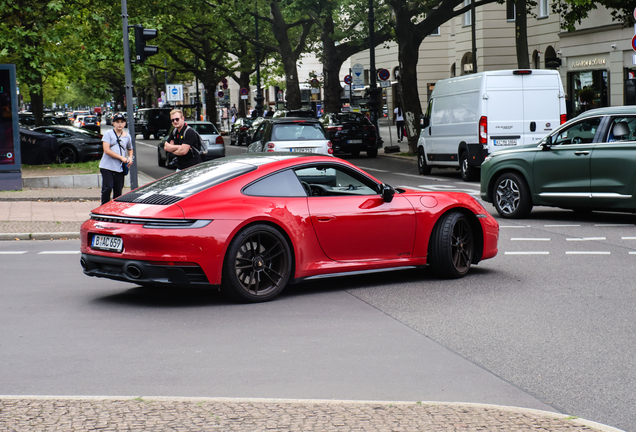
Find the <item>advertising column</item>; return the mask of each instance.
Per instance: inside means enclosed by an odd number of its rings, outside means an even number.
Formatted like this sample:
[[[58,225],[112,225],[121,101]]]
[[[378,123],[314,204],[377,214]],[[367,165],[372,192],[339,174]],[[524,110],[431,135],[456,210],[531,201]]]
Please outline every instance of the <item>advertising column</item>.
[[[16,76],[15,64],[9,65],[0,65],[0,190],[18,190],[22,189],[21,167],[21,152],[19,136]]]

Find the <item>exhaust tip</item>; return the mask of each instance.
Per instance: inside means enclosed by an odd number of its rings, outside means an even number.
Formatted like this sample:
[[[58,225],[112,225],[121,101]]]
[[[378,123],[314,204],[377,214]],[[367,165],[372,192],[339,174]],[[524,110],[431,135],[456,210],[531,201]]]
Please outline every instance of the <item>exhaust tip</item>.
[[[129,276],[134,279],[137,279],[141,277],[142,272],[140,268],[136,265],[130,265],[126,267],[126,271]]]
[[[86,270],[87,268],[87,264],[84,258],[81,258],[80,260],[80,264],[83,270]]]

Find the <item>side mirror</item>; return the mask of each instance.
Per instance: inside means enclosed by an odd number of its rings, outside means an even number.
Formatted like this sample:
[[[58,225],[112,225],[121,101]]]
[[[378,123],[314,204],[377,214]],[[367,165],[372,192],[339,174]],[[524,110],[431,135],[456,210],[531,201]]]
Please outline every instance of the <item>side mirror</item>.
[[[391,202],[395,193],[395,191],[393,187],[387,184],[382,183],[381,188],[381,193],[382,197],[385,202]]]
[[[551,148],[552,142],[552,136],[547,136],[544,143],[541,144],[542,148],[542,150],[548,150]]]

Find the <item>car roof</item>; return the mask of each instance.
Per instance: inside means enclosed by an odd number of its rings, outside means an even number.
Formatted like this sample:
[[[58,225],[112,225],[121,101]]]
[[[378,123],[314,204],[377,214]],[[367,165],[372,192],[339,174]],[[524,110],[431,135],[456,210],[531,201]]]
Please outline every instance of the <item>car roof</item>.
[[[575,118],[581,118],[598,115],[615,115],[632,114],[636,114],[636,106],[619,106],[617,107],[606,107],[589,110],[580,114]]]
[[[281,117],[277,118],[266,118],[266,121],[270,121],[274,123],[292,123],[296,122],[296,123],[300,122],[313,123],[319,123],[319,120],[317,118],[301,117]]]

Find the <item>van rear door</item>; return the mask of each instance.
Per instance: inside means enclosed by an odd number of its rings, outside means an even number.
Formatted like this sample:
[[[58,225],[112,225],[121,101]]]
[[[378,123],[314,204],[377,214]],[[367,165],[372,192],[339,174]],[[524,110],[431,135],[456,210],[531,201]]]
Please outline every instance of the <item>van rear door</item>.
[[[498,150],[511,146],[522,144],[522,137],[524,118],[524,107],[523,76],[510,74],[487,74],[486,79],[486,107],[485,114],[487,117],[488,141],[489,153]]]
[[[538,141],[560,125],[561,105],[563,105],[563,115],[565,112],[565,106],[564,95],[562,89],[561,79],[557,73],[543,74],[537,72],[522,76],[524,96],[523,101],[524,105],[523,144],[531,144]]]

